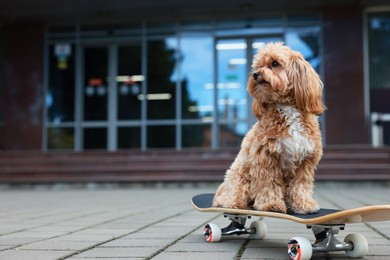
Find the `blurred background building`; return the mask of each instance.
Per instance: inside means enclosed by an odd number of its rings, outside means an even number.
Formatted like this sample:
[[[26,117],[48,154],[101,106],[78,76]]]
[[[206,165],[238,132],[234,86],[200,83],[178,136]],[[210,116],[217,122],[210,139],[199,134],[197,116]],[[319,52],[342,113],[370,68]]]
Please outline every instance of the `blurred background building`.
[[[390,144],[390,122],[379,119],[371,120],[372,113],[390,113],[390,6],[387,0],[275,1],[230,0],[142,1],[65,0],[13,0],[0,3],[0,150],[7,151],[75,152],[96,151],[104,152],[135,151],[146,151],[158,148],[167,148],[172,151],[184,151],[188,148],[216,151],[238,149],[243,136],[255,120],[251,112],[251,100],[246,91],[246,83],[253,57],[259,47],[270,41],[282,41],[305,56],[321,76],[325,87],[325,102],[328,109],[320,119],[325,147],[358,145],[371,146],[374,137],[377,146]]]

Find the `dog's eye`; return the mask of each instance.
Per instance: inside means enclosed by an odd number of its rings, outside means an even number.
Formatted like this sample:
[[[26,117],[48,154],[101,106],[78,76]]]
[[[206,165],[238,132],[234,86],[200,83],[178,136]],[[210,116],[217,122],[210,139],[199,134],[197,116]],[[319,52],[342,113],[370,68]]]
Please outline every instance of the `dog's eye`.
[[[279,66],[280,65],[277,61],[273,61],[271,64],[272,67],[274,68]]]

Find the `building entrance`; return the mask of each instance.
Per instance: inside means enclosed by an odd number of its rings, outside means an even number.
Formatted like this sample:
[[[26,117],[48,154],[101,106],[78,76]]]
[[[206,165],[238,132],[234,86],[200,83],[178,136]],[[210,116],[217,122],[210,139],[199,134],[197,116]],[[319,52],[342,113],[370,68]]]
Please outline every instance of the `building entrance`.
[[[125,25],[108,27],[102,26],[83,26],[67,29],[52,29],[48,35],[46,54],[47,59],[46,68],[47,72],[44,143],[45,150],[103,150],[114,151],[124,149],[138,149],[142,150],[167,148],[179,150],[190,148],[214,149],[239,146],[244,136],[255,120],[252,114],[252,98],[246,91],[247,80],[251,70],[252,59],[259,47],[269,42],[283,41],[289,46],[301,52],[319,72],[320,58],[320,28],[317,20],[305,20],[298,24],[294,23],[286,27],[286,21],[281,17],[275,20],[245,21],[245,27],[239,21],[195,24],[189,26],[185,23],[167,25],[162,27],[149,23],[138,26]]]

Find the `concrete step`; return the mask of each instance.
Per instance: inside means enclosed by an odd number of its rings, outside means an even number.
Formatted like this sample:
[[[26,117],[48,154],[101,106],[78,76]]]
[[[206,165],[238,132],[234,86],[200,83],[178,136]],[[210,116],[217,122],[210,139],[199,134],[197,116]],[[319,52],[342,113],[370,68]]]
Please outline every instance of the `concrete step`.
[[[233,161],[238,151],[234,149],[217,150],[195,149],[181,151],[167,150],[131,151],[107,152],[102,151],[70,152],[54,152],[46,153],[35,151],[0,151],[0,183],[19,183],[40,182],[44,183],[59,182],[140,182],[163,181],[222,181],[225,173]],[[390,180],[390,148],[374,148],[366,146],[333,146],[324,148],[324,155],[318,167],[316,174],[316,180]]]

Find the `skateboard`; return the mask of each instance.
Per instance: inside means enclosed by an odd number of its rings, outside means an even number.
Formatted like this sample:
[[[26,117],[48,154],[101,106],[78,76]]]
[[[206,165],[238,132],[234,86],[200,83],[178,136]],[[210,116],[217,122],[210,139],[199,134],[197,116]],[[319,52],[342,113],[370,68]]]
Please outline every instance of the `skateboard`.
[[[248,229],[245,225],[246,220],[253,216],[275,218],[293,221],[305,225],[312,230],[316,240],[313,245],[307,238],[301,237],[294,237],[289,240],[287,248],[289,257],[294,260],[306,260],[311,258],[313,253],[320,252],[341,251],[345,251],[348,256],[352,258],[361,258],[365,256],[368,251],[368,243],[365,237],[358,233],[354,233],[347,235],[343,241],[339,241],[335,236],[340,230],[344,230],[346,224],[356,223],[386,221],[390,220],[390,205],[380,205],[368,206],[345,210],[329,209],[322,208],[318,212],[310,214],[297,214],[292,212],[282,213],[244,209],[240,209],[213,207],[212,202],[214,197],[213,193],[195,195],[192,199],[192,206],[197,210],[201,212],[220,212],[232,222],[227,227],[221,228],[217,223],[206,223],[203,235],[206,241],[210,243],[220,241],[224,236],[237,235],[249,235],[249,239],[265,239],[267,232],[267,225],[261,220],[253,221]]]

